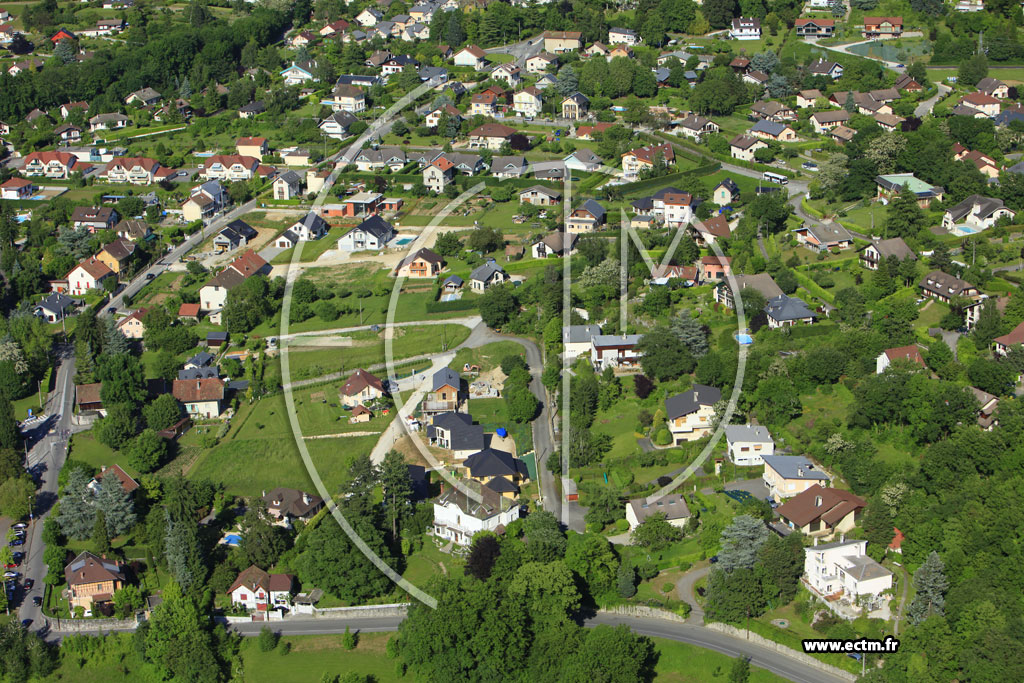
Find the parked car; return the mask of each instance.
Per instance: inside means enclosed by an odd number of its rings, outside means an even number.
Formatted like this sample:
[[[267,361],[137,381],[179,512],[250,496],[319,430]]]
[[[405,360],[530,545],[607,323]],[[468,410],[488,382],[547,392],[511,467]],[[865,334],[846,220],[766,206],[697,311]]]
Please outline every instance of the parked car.
[[[24,582],[25,589],[27,590],[31,590],[34,586],[34,579],[30,578],[26,578]]]
[[[145,278],[147,281],[152,280],[155,278],[155,274],[151,273],[147,273],[145,277]]]
[[[41,606],[42,602],[42,598],[39,596],[34,596],[32,599],[33,604],[37,606]]]
[[[17,579],[20,575],[20,573],[15,571],[8,571],[3,574],[4,579]]]
[[[19,522],[12,525],[12,528],[19,530],[21,530],[26,529],[28,525],[24,523]]]
[[[108,314],[112,314],[110,315],[116,314],[118,308],[114,307],[109,307],[107,310]]]
[[[24,544],[24,539],[22,538],[15,538],[15,539],[9,542],[9,546],[12,547],[20,546]]]

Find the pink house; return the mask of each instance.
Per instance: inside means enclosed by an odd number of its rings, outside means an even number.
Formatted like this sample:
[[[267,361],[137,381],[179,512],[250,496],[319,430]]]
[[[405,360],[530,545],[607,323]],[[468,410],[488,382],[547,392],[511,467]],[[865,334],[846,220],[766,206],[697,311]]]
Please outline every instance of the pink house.
[[[712,255],[703,257],[698,264],[699,274],[701,282],[716,281],[724,280],[726,276],[730,274],[731,270],[731,257],[720,257]]]

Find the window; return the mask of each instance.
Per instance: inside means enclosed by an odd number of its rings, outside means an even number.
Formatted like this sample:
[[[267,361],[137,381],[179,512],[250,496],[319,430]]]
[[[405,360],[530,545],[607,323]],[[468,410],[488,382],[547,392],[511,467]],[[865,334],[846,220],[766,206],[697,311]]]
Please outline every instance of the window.
[[[244,602],[248,600],[248,596],[246,593],[243,593],[239,594],[239,601],[240,601]]]

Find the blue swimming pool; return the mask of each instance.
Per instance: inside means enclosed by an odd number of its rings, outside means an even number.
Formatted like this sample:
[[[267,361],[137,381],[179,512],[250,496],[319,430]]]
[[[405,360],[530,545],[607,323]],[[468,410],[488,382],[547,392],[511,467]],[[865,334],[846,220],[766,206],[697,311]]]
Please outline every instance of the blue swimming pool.
[[[403,246],[413,242],[415,238],[409,237],[404,237],[396,240],[395,243],[396,246]]]
[[[753,343],[753,338],[750,334],[738,333],[735,336],[739,344],[744,345],[749,345]]]
[[[241,541],[241,536],[234,534],[228,534],[225,538],[225,545],[235,546],[239,545]]]

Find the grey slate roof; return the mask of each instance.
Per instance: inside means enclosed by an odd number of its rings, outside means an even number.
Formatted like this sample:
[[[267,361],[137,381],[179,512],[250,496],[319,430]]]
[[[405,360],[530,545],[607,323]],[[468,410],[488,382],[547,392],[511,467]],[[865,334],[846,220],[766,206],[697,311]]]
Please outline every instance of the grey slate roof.
[[[183,380],[217,378],[220,376],[219,368],[215,367],[201,367],[197,368],[183,369],[178,371],[178,379]]]
[[[667,520],[672,520],[690,517],[690,512],[682,494],[668,494],[655,501],[650,501],[646,499],[637,499],[631,500],[626,504],[632,508],[639,523],[643,523],[648,517],[660,513],[664,513]]]
[[[769,430],[765,427],[760,425],[727,425],[724,430],[728,442],[744,441],[747,442],[768,442],[772,440]]]
[[[452,450],[482,450],[485,445],[483,426],[473,424],[471,415],[463,413],[446,412],[435,416],[432,423],[428,428],[428,438],[434,437],[438,428],[450,433],[450,444]]]
[[[383,240],[393,232],[393,226],[378,215],[374,215],[359,224],[354,230],[361,230],[369,233],[373,235],[379,240]]]
[[[186,364],[193,365],[199,367],[204,367],[208,365],[214,360],[214,356],[206,351],[198,353],[187,361]]]
[[[665,399],[667,419],[673,419],[696,412],[701,406],[712,406],[722,399],[721,389],[696,383],[691,390]]]
[[[582,204],[579,208],[586,210],[594,216],[596,220],[600,221],[604,219],[606,212],[605,208],[595,200],[588,198]]]
[[[958,204],[952,207],[947,210],[954,222],[958,221],[972,213],[975,204],[979,205],[978,216],[984,219],[989,217],[997,210],[1004,208],[1003,200],[975,194],[968,197]]]
[[[61,315],[69,308],[78,303],[75,299],[61,293],[53,293],[42,300],[38,305],[45,310],[56,314]]]
[[[801,456],[771,455],[763,455],[763,459],[767,467],[770,467],[782,477],[786,479],[815,480],[828,481],[829,477],[812,462],[808,458]]]
[[[469,471],[473,478],[489,476],[527,476],[528,472],[525,462],[517,459],[507,452],[488,447],[471,455],[465,460],[464,465]]]
[[[473,270],[470,276],[471,280],[486,282],[490,281],[495,274],[499,272],[504,272],[502,268],[493,261],[489,261]]]
[[[432,391],[436,391],[443,386],[448,385],[459,389],[461,384],[461,378],[455,371],[448,367],[444,367],[437,371],[432,378]]]
[[[563,328],[563,343],[589,343],[592,337],[601,335],[601,326],[594,324],[589,325],[573,325]]]
[[[794,320],[799,320],[809,318],[816,318],[817,314],[810,310],[805,302],[798,298],[783,295],[767,301],[764,311],[773,319],[780,322]]]
[[[776,138],[787,128],[786,124],[776,122],[766,119],[761,119],[751,128],[751,132],[761,132]]]

